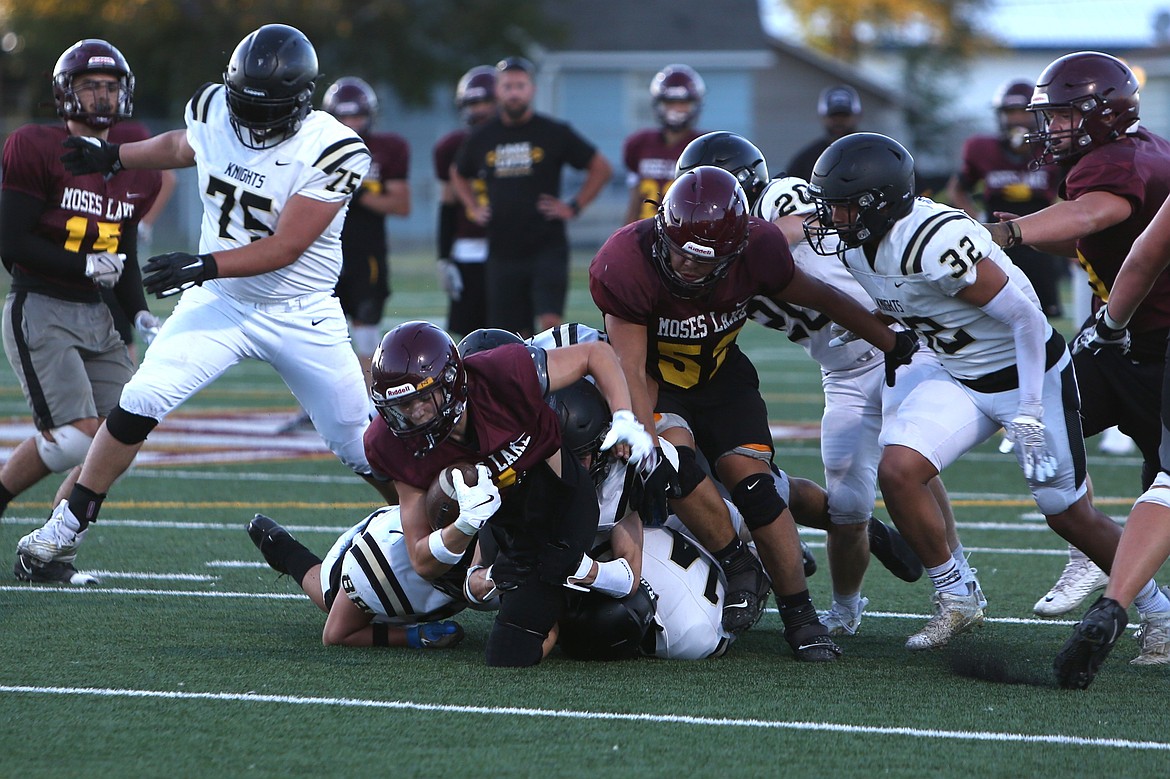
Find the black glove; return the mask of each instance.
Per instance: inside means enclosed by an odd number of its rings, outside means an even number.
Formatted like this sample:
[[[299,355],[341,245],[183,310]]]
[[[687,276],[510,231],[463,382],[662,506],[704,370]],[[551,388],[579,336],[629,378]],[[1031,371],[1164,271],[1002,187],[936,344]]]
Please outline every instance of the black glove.
[[[1095,354],[1103,349],[1111,348],[1120,350],[1123,355],[1129,352],[1131,344],[1131,336],[1127,328],[1116,329],[1109,326],[1104,319],[1107,307],[1103,305],[1093,317],[1083,328],[1074,340],[1071,346],[1071,353],[1076,354],[1085,350]]]
[[[61,144],[70,150],[60,158],[68,172],[73,175],[82,175],[96,173],[112,175],[123,169],[119,154],[120,146],[94,137],[70,136]]]
[[[664,524],[669,514],[668,499],[681,497],[682,493],[677,472],[666,457],[660,447],[655,448],[656,462],[649,471],[639,471],[631,499],[638,511],[643,523],[648,526],[659,526]]]
[[[212,254],[194,255],[181,252],[173,252],[150,258],[143,270],[143,284],[146,291],[162,298],[173,295],[218,276],[218,267]]]
[[[887,386],[891,387],[895,386],[895,376],[897,368],[910,363],[913,356],[920,347],[917,335],[911,331],[900,330],[895,332],[895,345],[891,350],[885,353],[885,378]]]

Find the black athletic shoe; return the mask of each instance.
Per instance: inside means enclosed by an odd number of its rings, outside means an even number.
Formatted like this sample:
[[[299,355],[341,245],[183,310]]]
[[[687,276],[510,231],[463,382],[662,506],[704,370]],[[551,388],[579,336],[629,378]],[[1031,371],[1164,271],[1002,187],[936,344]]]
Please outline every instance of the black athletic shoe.
[[[803,560],[804,574],[807,580],[817,572],[817,561],[807,544],[803,541],[800,542]]]
[[[289,532],[274,520],[264,515],[257,513],[247,526],[247,531],[253,543],[261,553],[268,565],[281,574],[289,574],[284,562],[289,543],[298,543]]]
[[[925,569],[918,557],[898,531],[875,518],[871,517],[868,526],[868,534],[871,554],[881,562],[893,575],[907,582],[916,582],[922,575]]]
[[[1101,665],[1109,654],[1117,640],[1125,630],[1128,622],[1128,613],[1118,602],[1110,598],[1101,597],[1093,604],[1080,622],[1075,626],[1073,634],[1065,643],[1054,661],[1054,671],[1059,685],[1066,689],[1085,689],[1092,681]]]
[[[841,649],[830,637],[827,629],[817,621],[791,630],[786,629],[784,635],[798,661],[813,662],[833,662],[843,653]]]
[[[72,564],[55,561],[44,563],[24,553],[18,552],[14,567],[14,574],[18,580],[27,582],[36,583],[68,584],[76,586],[85,586],[99,583],[99,579],[91,574],[79,572]]]
[[[728,576],[728,580],[722,616],[722,625],[728,633],[737,634],[749,629],[759,621],[766,606],[771,586],[771,580],[758,561],[748,553],[754,565],[738,573]]]

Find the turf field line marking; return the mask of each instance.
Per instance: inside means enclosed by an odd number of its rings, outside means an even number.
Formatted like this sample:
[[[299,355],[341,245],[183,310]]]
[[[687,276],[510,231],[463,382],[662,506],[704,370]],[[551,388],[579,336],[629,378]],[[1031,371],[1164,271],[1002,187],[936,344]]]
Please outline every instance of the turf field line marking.
[[[161,479],[238,482],[248,481],[337,484],[357,484],[353,475],[347,476],[342,475],[336,476],[300,474],[253,472],[213,472],[205,471],[173,470],[163,467],[137,466],[126,473],[126,478],[135,477]]]
[[[1170,743],[1109,738],[1090,738],[1059,734],[1033,734],[987,731],[966,731],[822,722],[723,718],[668,714],[607,712],[601,711],[477,706],[449,704],[431,704],[408,701],[243,693],[121,689],[115,688],[43,687],[17,685],[0,685],[0,693],[162,699],[193,701],[213,701],[367,708],[479,715],[581,720],[594,720],[716,727],[727,727],[901,736],[929,739],[1100,747],[1134,750],[1170,751]]]
[[[275,600],[307,600],[303,592],[293,593],[258,593],[223,591],[195,591],[123,588],[109,588],[97,586],[80,587],[0,585],[0,592],[29,592],[67,594],[100,594],[141,596],[148,595],[171,597],[222,598]]]
[[[233,523],[192,522],[157,520],[125,520],[104,518],[95,526],[104,527],[120,527],[153,529],[225,530],[235,532],[244,532],[246,526],[245,522]],[[352,526],[312,525],[284,524],[284,528],[294,531],[312,533],[332,533],[339,534]],[[8,524],[15,525],[40,525],[44,523],[44,518],[0,517],[0,525]]]
[[[262,561],[230,560],[212,560],[205,563],[206,567],[213,568],[257,568],[261,569],[269,567],[267,563]]]
[[[216,582],[221,577],[211,575],[199,574],[120,571],[100,570],[86,570],[85,573],[104,579],[152,580],[165,581]]]

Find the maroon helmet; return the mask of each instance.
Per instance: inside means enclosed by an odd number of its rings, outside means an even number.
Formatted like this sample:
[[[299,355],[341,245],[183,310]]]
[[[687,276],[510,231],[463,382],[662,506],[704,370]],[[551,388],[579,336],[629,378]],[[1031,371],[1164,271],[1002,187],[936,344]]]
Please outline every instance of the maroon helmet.
[[[366,81],[357,77],[347,76],[339,79],[329,87],[323,98],[322,109],[337,118],[357,116],[366,118],[365,128],[368,128],[378,110],[378,99],[373,89]]]
[[[495,67],[483,65],[472,68],[461,77],[456,88],[455,103],[465,124],[471,125],[490,114],[476,108],[481,105],[496,103],[495,92],[497,73]]]
[[[132,114],[135,79],[126,60],[119,50],[108,42],[98,39],[84,39],[71,46],[59,58],[54,69],[52,82],[54,98],[58,115],[67,120],[79,121],[95,129],[108,128],[118,121],[129,118]],[[98,112],[91,113],[84,111],[74,89],[74,80],[77,75],[96,72],[113,75],[119,78],[120,84],[116,106],[108,106],[108,110],[103,110],[99,100]]]
[[[464,412],[467,396],[466,373],[455,343],[446,332],[429,322],[411,321],[395,327],[384,336],[372,359],[371,398],[377,410],[393,434],[402,439],[420,458],[447,438]],[[413,407],[421,401],[432,403],[434,412],[430,419],[416,423]]]
[[[1001,138],[1010,143],[1014,148],[1023,148],[1027,134],[1033,125],[1030,121],[1026,124],[1021,124],[1017,113],[1013,122],[1013,112],[1026,111],[1035,89],[1035,83],[1024,79],[1014,79],[1006,82],[999,87],[993,97],[992,106],[995,111]]]
[[[657,236],[653,253],[656,266],[671,293],[678,297],[689,298],[699,296],[726,275],[732,263],[746,247],[749,229],[749,210],[747,197],[742,187],[733,175],[724,169],[712,166],[699,166],[684,173],[672,183],[665,195],[657,213],[655,225]],[[683,255],[708,271],[701,276],[687,278],[675,271],[671,259],[672,253]]]
[[[661,125],[668,130],[680,130],[691,126],[699,115],[706,90],[705,84],[701,76],[692,67],[681,64],[673,64],[665,67],[654,76],[650,86],[650,92],[655,113]],[[681,111],[667,106],[666,102],[688,101],[692,104],[689,109]]]
[[[1027,109],[1036,115],[1038,131],[1028,137],[1029,142],[1041,143],[1045,146],[1040,159],[1041,164],[1072,159],[1092,149],[1119,139],[1139,121],[1139,85],[1136,76],[1124,62],[1107,54],[1089,51],[1066,55],[1052,62],[1041,74]],[[1080,122],[1066,130],[1052,131],[1051,126],[1055,109],[1075,109],[1080,115]]]

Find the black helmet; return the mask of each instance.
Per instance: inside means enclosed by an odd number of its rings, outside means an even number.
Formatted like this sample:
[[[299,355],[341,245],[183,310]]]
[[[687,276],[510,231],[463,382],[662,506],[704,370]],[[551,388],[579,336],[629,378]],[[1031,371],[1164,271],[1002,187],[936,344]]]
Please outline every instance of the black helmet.
[[[815,163],[809,186],[809,194],[817,205],[817,226],[806,223],[805,230],[811,247],[820,254],[835,255],[835,249],[824,246],[825,237],[836,235],[845,247],[855,247],[881,238],[897,220],[908,214],[913,204],[915,181],[913,157],[901,144],[889,137],[874,133],[855,133],[836,140],[824,151]],[[833,205],[853,207],[856,216],[849,224],[834,224],[832,214]]]
[[[608,459],[602,456],[600,450],[601,444],[611,422],[611,412],[605,399],[598,388],[589,380],[582,378],[570,385],[550,394],[547,403],[557,412],[562,432],[562,446],[569,449],[578,460],[589,454],[592,458],[589,470],[595,481],[600,481],[604,476]]]
[[[619,599],[593,591],[567,593],[567,602],[559,623],[559,644],[570,658],[582,660],[622,660],[652,654],[655,646],[655,636],[653,628],[657,596],[643,579],[632,594]]]
[[[753,205],[768,183],[769,175],[766,161],[758,148],[744,137],[728,131],[708,132],[693,140],[685,147],[676,163],[674,174],[675,178],[687,171],[702,165],[710,165],[722,168],[733,174],[742,186],[749,201],[749,206]]]
[[[476,353],[489,350],[507,344],[525,344],[524,340],[518,335],[510,331],[497,328],[479,328],[466,335],[458,344],[459,354],[464,358]]]
[[[311,108],[311,99],[318,73],[318,60],[314,47],[300,30],[282,24],[269,24],[261,27],[244,38],[235,49],[224,73],[229,113],[232,125],[241,142],[250,149],[270,149],[295,134]]]

